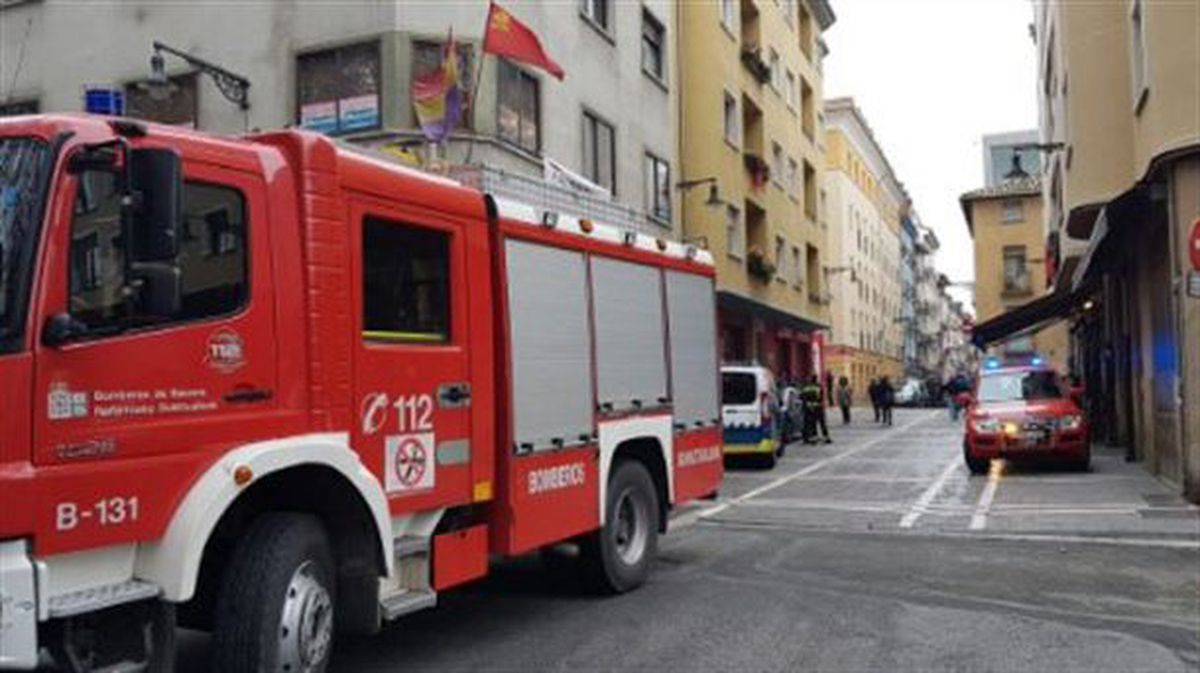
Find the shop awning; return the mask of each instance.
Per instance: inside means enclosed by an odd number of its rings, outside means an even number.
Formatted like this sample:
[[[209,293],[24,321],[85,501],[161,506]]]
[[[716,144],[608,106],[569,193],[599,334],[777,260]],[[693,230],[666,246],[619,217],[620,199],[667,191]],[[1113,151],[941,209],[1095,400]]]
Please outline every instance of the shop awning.
[[[1112,269],[1114,263],[1120,260],[1119,252],[1126,247],[1127,237],[1137,228],[1134,223],[1141,217],[1148,215],[1150,205],[1141,189],[1135,187],[1121,194],[1109,202],[1101,209],[1091,233],[1086,250],[1074,271],[1072,278],[1072,288],[1079,288],[1105,271]]]
[[[1084,304],[1091,296],[1093,288],[1090,284],[1078,290],[1064,290],[1043,296],[983,322],[976,324],[973,331],[972,340],[977,347],[982,349],[991,344],[1034,332],[1056,321],[1067,319],[1083,309]]]
[[[750,316],[757,315],[773,323],[778,327],[790,329],[806,334],[822,329],[827,329],[828,325],[818,323],[784,311],[753,299],[736,294],[727,290],[717,290],[718,306],[729,311]]]

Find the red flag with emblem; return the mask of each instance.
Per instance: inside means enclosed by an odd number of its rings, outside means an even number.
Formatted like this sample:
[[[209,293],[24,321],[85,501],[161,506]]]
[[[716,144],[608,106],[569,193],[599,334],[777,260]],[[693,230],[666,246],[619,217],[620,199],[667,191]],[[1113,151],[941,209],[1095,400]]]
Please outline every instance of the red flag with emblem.
[[[507,58],[543,69],[561,81],[565,75],[562,69],[545,51],[536,33],[515,18],[507,10],[494,3],[490,3],[488,21],[483,43],[483,52]]]

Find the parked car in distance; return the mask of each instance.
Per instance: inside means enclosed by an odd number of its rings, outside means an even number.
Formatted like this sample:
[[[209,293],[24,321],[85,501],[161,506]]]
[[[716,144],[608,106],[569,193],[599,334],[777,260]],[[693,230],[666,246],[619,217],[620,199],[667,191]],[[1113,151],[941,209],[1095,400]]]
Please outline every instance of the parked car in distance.
[[[917,407],[927,404],[928,392],[923,382],[915,378],[907,378],[896,391],[895,398],[895,402],[897,406],[906,407]]]
[[[1017,461],[1064,463],[1080,471],[1090,467],[1090,438],[1087,420],[1078,402],[1081,389],[1068,387],[1053,369],[1040,364],[1008,367],[989,361],[984,366],[974,390],[967,398],[968,405],[964,441],[964,461],[972,474],[982,474],[988,471],[991,460],[995,458]]]
[[[727,365],[721,367],[722,387],[723,450],[725,456],[740,456],[745,455],[761,457],[772,468],[782,451],[780,405],[776,391],[775,378],[771,371],[761,365]]]

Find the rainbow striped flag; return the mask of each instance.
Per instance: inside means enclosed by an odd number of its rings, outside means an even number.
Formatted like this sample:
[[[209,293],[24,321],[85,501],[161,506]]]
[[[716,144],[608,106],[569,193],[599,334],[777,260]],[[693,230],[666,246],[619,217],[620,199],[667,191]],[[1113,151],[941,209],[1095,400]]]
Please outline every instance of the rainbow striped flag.
[[[412,86],[412,98],[415,111],[423,133],[430,141],[439,142],[445,139],[461,118],[465,93],[462,88],[458,50],[451,31],[447,41],[443,47],[442,64],[440,68],[424,76],[414,79]]]

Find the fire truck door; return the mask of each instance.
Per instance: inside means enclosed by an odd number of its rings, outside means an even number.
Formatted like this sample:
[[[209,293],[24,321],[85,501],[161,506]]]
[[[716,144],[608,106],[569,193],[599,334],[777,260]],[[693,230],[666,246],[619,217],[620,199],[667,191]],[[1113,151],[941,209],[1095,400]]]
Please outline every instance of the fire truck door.
[[[466,224],[398,210],[394,204],[359,201],[351,205],[350,220],[358,253],[354,255],[358,332],[355,362],[355,394],[360,418],[354,429],[354,444],[366,465],[376,472],[392,503],[392,511],[411,511],[469,501],[471,490],[471,421],[473,392],[468,343],[471,329],[465,264]]]

